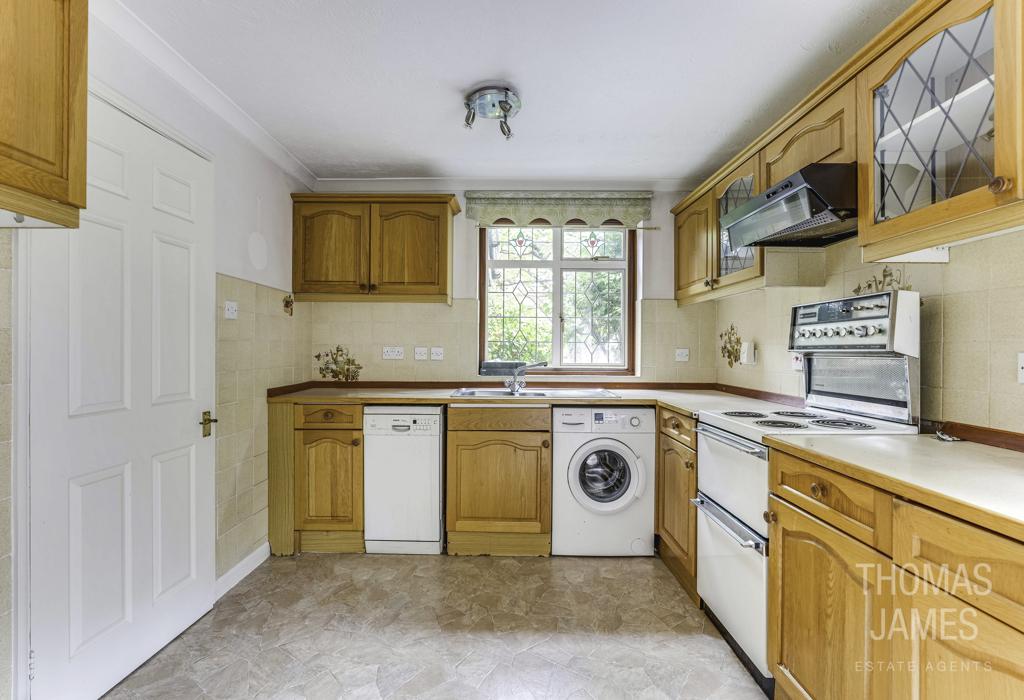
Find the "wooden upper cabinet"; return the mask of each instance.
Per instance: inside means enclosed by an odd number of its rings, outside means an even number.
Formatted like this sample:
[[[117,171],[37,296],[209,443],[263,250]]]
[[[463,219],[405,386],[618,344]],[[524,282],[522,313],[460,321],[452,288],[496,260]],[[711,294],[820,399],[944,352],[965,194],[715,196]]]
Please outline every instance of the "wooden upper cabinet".
[[[379,228],[372,237],[370,291],[386,294],[413,295],[444,295],[448,292],[450,267],[447,263],[450,243],[449,209],[446,204],[431,204],[402,203],[374,205],[373,221]]]
[[[803,167],[816,163],[848,163],[857,161],[856,144],[856,91],[855,84],[852,80],[823,101],[768,144],[763,151],[763,189],[770,188]]]
[[[1023,198],[1024,93],[1021,75],[1024,7],[1019,0],[950,0],[865,68],[857,77],[859,193],[859,239],[869,260],[974,236],[1020,223],[1021,207],[1003,208]]]
[[[892,619],[896,570],[892,561],[850,537],[772,496],[768,506],[774,520],[770,528],[768,643],[769,666],[784,697],[851,700],[917,696],[890,695],[891,671],[885,665],[891,658],[891,638],[885,632]]]
[[[665,435],[659,435],[660,467],[658,490],[659,494],[658,515],[658,532],[663,541],[667,541],[673,549],[675,554],[691,577],[696,576],[696,507],[689,501],[697,496],[696,465],[697,457],[695,451]]]
[[[363,531],[363,462],[362,433],[358,431],[324,430],[296,430],[294,434],[295,446],[294,458],[295,494],[295,530],[334,531],[342,530]]]
[[[696,296],[710,288],[713,271],[712,251],[710,243],[712,220],[712,192],[708,193],[686,208],[675,214],[675,293],[677,301]]]
[[[460,211],[455,195],[398,195],[294,194],[293,267],[293,290],[298,300],[323,301],[426,301],[451,303],[453,216]]]
[[[78,226],[78,210],[86,205],[87,26],[88,16],[87,0],[0,0],[0,104],[4,105],[0,113],[0,209],[70,227]]]
[[[446,523],[448,532],[511,533],[525,533],[538,534],[551,532],[551,512],[552,476],[550,432],[486,431],[450,431],[447,435],[447,480]]]
[[[295,207],[293,242],[293,288],[298,292],[353,294],[365,293],[369,290],[370,264],[370,204],[306,203]]]
[[[712,212],[712,236],[709,243],[712,249],[713,271],[711,288],[716,289],[763,276],[764,252],[762,247],[740,247],[731,242],[727,231],[722,229],[720,222],[722,216],[745,203],[762,191],[761,178],[760,154],[755,154],[716,184],[712,190],[713,201]]]

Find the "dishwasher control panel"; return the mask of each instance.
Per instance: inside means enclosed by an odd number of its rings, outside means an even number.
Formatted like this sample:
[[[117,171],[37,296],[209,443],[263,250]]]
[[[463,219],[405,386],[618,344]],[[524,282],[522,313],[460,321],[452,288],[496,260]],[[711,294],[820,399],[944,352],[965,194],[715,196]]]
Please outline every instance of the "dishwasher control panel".
[[[440,433],[441,416],[433,415],[365,415],[364,420],[364,434],[389,434],[436,435]]]

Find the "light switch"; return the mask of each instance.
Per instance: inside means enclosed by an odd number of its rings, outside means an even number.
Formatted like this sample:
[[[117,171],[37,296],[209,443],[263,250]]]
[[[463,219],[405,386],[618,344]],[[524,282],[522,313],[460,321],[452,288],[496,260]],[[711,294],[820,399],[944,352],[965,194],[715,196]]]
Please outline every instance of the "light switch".
[[[433,361],[440,361],[444,359],[444,347],[430,347],[430,359]]]
[[[675,348],[675,362],[689,362],[689,348]]]
[[[238,303],[235,301],[224,301],[224,318],[230,320],[237,320],[238,316]]]
[[[752,365],[756,364],[756,346],[751,342],[741,342],[740,359],[740,364],[747,365]]]
[[[428,347],[418,346],[414,348],[414,360],[421,361],[428,360]]]
[[[1018,383],[1024,384],[1024,352],[1020,352],[1022,353],[1018,353],[1017,364],[1017,369]]]
[[[383,346],[382,359],[387,360],[404,360],[404,346]]]

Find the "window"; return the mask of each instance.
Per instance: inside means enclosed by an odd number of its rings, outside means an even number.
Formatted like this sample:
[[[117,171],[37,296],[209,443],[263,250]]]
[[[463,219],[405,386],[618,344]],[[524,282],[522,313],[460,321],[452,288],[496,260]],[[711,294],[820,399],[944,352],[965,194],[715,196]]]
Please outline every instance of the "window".
[[[554,371],[577,373],[628,373],[632,371],[633,349],[632,308],[635,297],[634,274],[635,232],[621,227],[606,227],[494,226],[481,230],[481,361],[547,362]]]

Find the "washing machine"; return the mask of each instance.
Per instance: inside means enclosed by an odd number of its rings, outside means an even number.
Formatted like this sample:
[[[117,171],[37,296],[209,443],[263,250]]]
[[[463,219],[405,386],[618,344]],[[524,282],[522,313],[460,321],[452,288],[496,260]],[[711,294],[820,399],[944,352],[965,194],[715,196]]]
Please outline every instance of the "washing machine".
[[[625,407],[555,407],[553,414],[552,554],[586,556],[653,556],[655,507],[656,418],[654,409]]]

